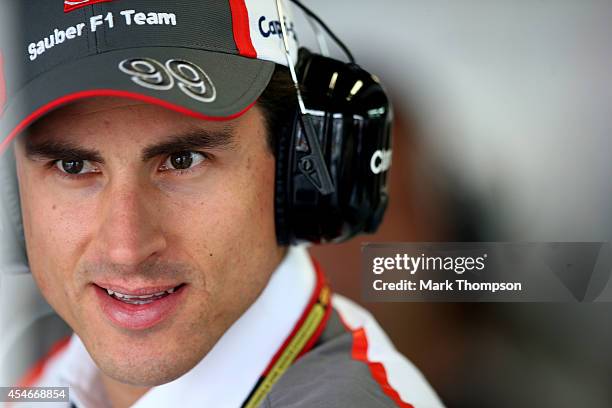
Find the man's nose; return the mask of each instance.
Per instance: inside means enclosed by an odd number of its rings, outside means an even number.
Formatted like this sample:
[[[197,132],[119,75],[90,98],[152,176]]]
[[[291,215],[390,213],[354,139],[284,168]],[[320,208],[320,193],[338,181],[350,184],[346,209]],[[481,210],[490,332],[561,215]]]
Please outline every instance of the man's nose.
[[[164,250],[167,244],[161,227],[162,218],[159,205],[153,197],[151,192],[135,183],[116,184],[108,187],[104,192],[101,222],[98,237],[99,250],[101,250],[107,261],[114,264],[128,266],[135,266],[152,257],[159,256]]]

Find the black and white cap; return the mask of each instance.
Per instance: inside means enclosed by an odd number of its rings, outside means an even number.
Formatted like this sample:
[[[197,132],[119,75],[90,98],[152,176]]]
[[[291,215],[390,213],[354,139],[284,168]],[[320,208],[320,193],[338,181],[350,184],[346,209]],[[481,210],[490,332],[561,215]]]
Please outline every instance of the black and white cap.
[[[138,99],[209,120],[235,118],[252,106],[268,84],[276,63],[287,65],[276,0],[2,0],[3,25],[10,27],[0,40],[0,150],[4,151],[14,137],[42,115],[66,103],[93,96],[115,96]],[[298,30],[293,19],[290,1],[283,1],[285,20],[290,47],[295,50],[298,46]]]

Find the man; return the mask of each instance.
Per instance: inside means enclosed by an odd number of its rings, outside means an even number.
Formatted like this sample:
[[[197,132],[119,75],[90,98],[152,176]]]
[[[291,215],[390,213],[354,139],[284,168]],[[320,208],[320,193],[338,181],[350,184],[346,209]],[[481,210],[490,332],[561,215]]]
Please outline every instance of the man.
[[[295,55],[282,45],[287,38],[295,50],[299,31],[273,0],[241,1],[156,2],[137,0],[36,1],[14,3],[11,13],[24,23],[10,58],[28,59],[7,69],[8,104],[4,114],[5,148],[17,134],[14,151],[29,268],[43,296],[74,333],[54,346],[51,354],[23,379],[22,386],[70,386],[70,403],[78,407],[213,406],[217,407],[258,406],[442,406],[419,372],[397,352],[369,314],[348,300],[331,292],[321,271],[302,246],[287,246],[278,238],[278,138],[297,99],[286,67]],[[325,173],[313,152],[314,179],[324,185]],[[309,150],[316,153],[316,141],[306,137]]]

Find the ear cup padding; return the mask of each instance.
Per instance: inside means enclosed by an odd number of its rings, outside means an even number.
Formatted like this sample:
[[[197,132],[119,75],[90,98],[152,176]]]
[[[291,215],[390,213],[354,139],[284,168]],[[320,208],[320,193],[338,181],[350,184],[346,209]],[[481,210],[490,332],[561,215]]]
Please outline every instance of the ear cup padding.
[[[280,245],[289,245],[291,242],[291,236],[289,214],[289,209],[290,199],[289,195],[292,190],[292,179],[291,172],[292,154],[294,147],[295,126],[297,126],[297,111],[293,115],[293,120],[287,120],[276,138],[277,143],[276,148],[276,163],[275,186],[275,223],[277,240]]]

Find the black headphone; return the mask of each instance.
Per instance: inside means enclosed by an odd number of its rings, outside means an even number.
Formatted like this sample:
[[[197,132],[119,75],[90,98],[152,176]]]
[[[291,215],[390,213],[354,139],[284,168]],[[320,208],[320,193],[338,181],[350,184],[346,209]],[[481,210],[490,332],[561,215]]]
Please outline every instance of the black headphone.
[[[308,91],[303,97],[304,112],[298,106],[292,120],[277,139],[276,155],[275,217],[277,241],[283,245],[306,241],[315,243],[342,242],[360,233],[374,233],[381,222],[388,203],[387,176],[391,160],[391,140],[392,108],[386,93],[376,78],[353,62],[347,63],[312,53],[302,47],[295,70],[299,85]],[[298,2],[293,1],[318,22],[345,51],[352,61],[352,55],[320,19]]]

